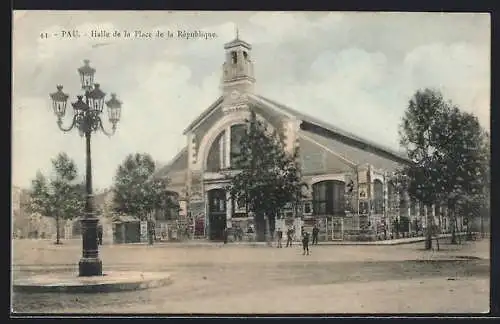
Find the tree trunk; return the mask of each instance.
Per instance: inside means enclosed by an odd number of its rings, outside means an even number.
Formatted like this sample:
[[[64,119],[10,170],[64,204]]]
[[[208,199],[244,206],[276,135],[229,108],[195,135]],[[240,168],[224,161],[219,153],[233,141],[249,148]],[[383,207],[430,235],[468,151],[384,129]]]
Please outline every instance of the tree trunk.
[[[271,238],[272,241],[274,239],[274,235],[276,228],[276,214],[274,211],[268,218],[269,225],[269,229]]]
[[[451,218],[450,220],[452,224],[451,228],[452,232],[451,240],[451,244],[457,244],[456,233],[455,228],[456,230],[456,218],[454,210],[453,211],[450,207],[449,212],[449,216],[451,213]]]
[[[154,238],[153,223],[152,221],[148,221],[148,227],[147,225],[148,235],[148,243],[149,245],[153,245],[154,243]]]
[[[59,214],[57,211],[56,216],[56,240],[55,244],[61,244],[60,239],[60,232],[59,227],[60,229],[59,222]]]
[[[472,241],[473,239],[471,228],[470,224],[468,223],[470,222],[469,220],[466,226],[467,235],[466,238],[468,241]]]
[[[256,241],[259,242],[265,242],[266,240],[266,221],[263,215],[264,214],[257,214],[256,212],[255,217],[255,221]]]
[[[432,248],[432,228],[433,224],[432,213],[429,213],[429,212],[426,207],[425,211],[426,213],[426,220],[427,224],[426,229],[426,234],[425,249],[427,250],[431,250]]]
[[[458,243],[461,244],[461,238],[462,230],[463,229],[459,228],[458,224],[458,220],[455,216],[455,220],[456,232],[458,232]]]
[[[481,234],[481,238],[484,238],[485,236],[484,225],[483,214],[484,216],[484,211],[481,207],[480,212],[480,222]]]
[[[266,215],[265,218],[265,238],[267,245],[271,246],[270,245],[272,244],[272,238],[270,230],[270,216]]]

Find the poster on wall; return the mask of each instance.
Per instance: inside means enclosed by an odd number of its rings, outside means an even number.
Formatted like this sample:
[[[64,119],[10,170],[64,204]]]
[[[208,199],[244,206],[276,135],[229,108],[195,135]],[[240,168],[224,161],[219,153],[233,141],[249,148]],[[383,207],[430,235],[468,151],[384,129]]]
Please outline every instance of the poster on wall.
[[[367,199],[368,197],[368,185],[364,184],[359,184],[358,192],[359,196],[359,199]]]
[[[180,200],[179,203],[179,216],[187,216],[187,202],[184,200]]]
[[[140,241],[142,242],[146,242],[148,241],[147,228],[147,221],[141,221],[140,224]]]
[[[193,218],[204,218],[205,214],[205,206],[204,202],[191,202],[189,206],[189,212]]]

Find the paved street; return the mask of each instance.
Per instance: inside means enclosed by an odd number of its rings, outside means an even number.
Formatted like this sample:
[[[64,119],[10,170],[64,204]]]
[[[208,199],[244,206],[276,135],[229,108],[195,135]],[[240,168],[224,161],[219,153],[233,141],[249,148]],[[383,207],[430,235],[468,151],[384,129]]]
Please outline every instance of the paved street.
[[[313,313],[390,312],[485,312],[489,310],[489,241],[484,240],[457,246],[442,243],[442,251],[423,251],[423,243],[392,246],[313,246],[311,256],[303,256],[299,247],[278,249],[261,246],[228,245],[216,244],[186,247],[178,244],[137,245],[106,245],[100,250],[105,270],[164,271],[171,273],[174,281],[170,286],[140,291],[94,295],[30,294],[15,294],[13,298],[14,310],[22,312],[187,313],[275,313],[308,312]],[[35,274],[76,271],[81,248],[80,241],[65,241],[64,246],[56,246],[49,241],[15,240],[14,244],[13,275],[17,277]]]

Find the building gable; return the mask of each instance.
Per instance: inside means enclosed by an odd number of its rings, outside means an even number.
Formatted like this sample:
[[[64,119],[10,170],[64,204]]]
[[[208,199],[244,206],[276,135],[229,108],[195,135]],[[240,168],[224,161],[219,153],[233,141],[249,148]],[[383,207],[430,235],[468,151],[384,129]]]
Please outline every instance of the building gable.
[[[213,117],[212,115],[220,110],[221,106],[221,104],[223,101],[223,97],[221,96],[211,105],[205,110],[194,120],[188,126],[184,131],[183,134],[186,135],[187,133],[196,129],[206,122],[214,119],[216,120],[221,117]]]

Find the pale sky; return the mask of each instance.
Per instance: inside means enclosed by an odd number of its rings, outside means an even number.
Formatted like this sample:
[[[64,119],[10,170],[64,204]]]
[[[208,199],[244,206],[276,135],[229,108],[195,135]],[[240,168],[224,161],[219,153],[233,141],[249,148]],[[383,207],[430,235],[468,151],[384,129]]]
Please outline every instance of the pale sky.
[[[51,159],[63,150],[74,159],[83,175],[85,164],[85,144],[76,131],[65,134],[58,129],[49,96],[61,83],[73,102],[81,91],[77,70],[87,58],[96,70],[95,79],[106,93],[115,92],[123,102],[122,117],[116,134],[111,139],[100,133],[93,137],[92,153],[94,186],[101,189],[112,185],[115,171],[127,154],[146,151],[157,161],[167,164],[187,143],[182,133],[186,126],[219,97],[224,55],[223,44],[235,38],[235,23],[239,26],[240,38],[253,45],[252,57],[255,68],[257,93],[328,122],[362,137],[398,149],[398,124],[410,98],[416,90],[425,87],[439,88],[445,97],[478,116],[483,126],[489,130],[490,98],[490,18],[488,14],[444,13],[421,13],[289,12],[285,13],[261,12],[82,12],[16,11],[13,20],[13,168],[13,184],[28,188],[38,169],[47,174],[51,167]],[[78,39],[40,39],[40,33],[56,33],[63,30],[79,30],[81,34],[96,30],[190,31],[201,30],[217,34],[214,39],[94,39],[83,36]],[[66,123],[72,115],[72,108],[68,106]],[[98,42],[110,44],[93,48]]]

